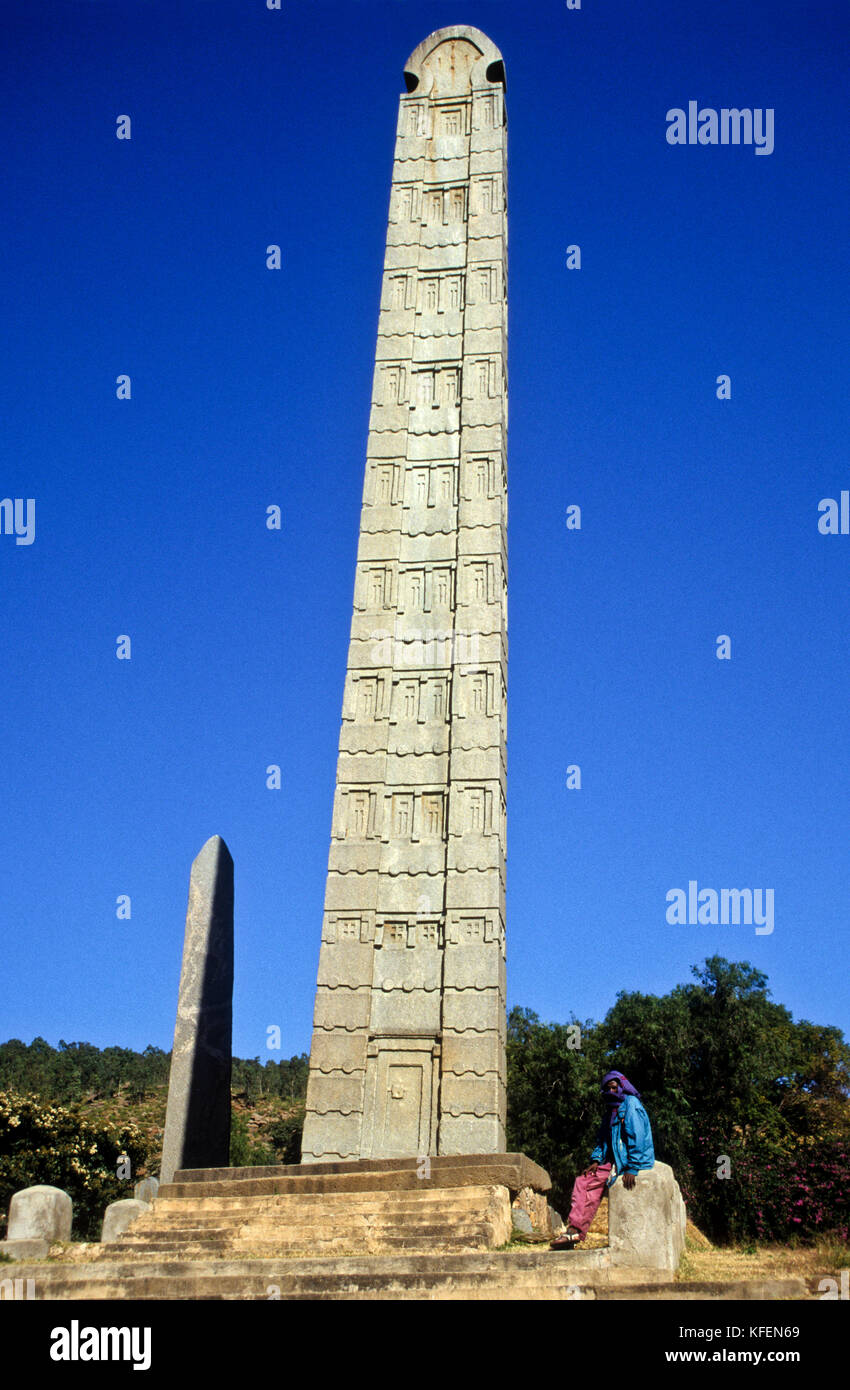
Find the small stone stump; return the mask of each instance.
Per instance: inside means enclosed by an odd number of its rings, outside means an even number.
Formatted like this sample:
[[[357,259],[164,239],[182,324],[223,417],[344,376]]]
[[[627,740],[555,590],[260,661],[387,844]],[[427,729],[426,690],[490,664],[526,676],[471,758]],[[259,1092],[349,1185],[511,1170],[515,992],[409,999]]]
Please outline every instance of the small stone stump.
[[[52,1242],[65,1242],[70,1240],[73,1212],[72,1198],[61,1189],[46,1185],[37,1185],[15,1193],[10,1201],[7,1239],[0,1243],[0,1251],[16,1260],[37,1259],[47,1257]]]
[[[108,1244],[113,1243],[119,1239],[133,1222],[142,1214],[150,1209],[149,1203],[134,1198],[118,1200],[108,1205],[105,1211],[102,1225],[101,1244]]]
[[[136,1183],[134,1190],[134,1196],[137,1200],[148,1204],[152,1202],[156,1196],[159,1188],[159,1179],[154,1176],[149,1176]]]

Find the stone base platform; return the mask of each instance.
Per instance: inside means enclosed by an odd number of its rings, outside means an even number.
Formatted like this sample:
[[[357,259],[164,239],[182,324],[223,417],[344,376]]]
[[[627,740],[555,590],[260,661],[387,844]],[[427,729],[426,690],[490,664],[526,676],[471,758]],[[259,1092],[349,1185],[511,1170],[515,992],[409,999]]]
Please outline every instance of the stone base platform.
[[[489,1154],[371,1159],[292,1165],[270,1165],[255,1167],[178,1170],[172,1182],[159,1187],[158,1199],[206,1196],[250,1196],[408,1191],[465,1187],[503,1186],[516,1193],[527,1186],[539,1192],[549,1192],[551,1183],[548,1173],[522,1153]]]

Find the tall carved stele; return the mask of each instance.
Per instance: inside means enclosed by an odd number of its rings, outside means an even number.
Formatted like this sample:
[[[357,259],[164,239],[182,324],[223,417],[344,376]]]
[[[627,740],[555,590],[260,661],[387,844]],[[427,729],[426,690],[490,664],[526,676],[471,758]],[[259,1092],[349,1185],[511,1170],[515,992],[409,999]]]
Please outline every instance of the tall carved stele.
[[[504,1151],[506,1102],[505,946],[507,583],[506,541],[507,279],[505,75],[501,53],[478,29],[460,26],[435,31],[413,52],[405,68],[407,94],[400,97],[346,681],[311,1052],[302,1162],[426,1155],[489,1154]]]

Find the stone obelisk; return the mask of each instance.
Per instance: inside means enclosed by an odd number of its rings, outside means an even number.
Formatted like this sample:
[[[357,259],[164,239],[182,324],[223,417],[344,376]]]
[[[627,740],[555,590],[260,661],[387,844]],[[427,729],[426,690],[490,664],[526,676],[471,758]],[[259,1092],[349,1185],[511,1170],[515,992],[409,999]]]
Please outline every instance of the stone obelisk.
[[[177,1169],[228,1166],[231,1112],[234,878],[233,861],[225,842],[216,835],[208,840],[194,861],[191,870],[177,1014],[171,1063],[160,1183],[170,1183]]]
[[[481,31],[460,25],[435,32],[414,51],[405,68],[406,93],[400,99],[343,712],[301,1162],[424,1155],[491,1154],[504,1150],[506,1095],[505,951],[507,580],[506,558],[507,280],[505,75],[501,54]]]

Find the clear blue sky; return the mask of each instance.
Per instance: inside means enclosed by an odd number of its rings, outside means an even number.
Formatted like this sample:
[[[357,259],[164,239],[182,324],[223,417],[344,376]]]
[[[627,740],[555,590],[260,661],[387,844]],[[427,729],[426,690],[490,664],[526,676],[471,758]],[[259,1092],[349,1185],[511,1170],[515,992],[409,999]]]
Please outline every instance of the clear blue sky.
[[[506,58],[509,135],[509,585],[508,998],[552,1020],[602,1017],[620,989],[665,993],[712,952],[755,963],[793,1014],[850,1029],[847,983],[850,963],[850,537],[818,534],[818,501],[849,487],[847,5],[585,0],[578,12],[561,3],[285,0],[280,14],[260,0],[4,0],[0,41],[7,208],[3,236],[0,496],[36,499],[35,543],[0,535],[2,793],[0,1037],[171,1047],[190,862],[211,833],[224,835],[236,862],[235,1054],[281,1056],[309,1049],[398,95],[406,56],[433,28],[465,22],[485,30]],[[668,145],[665,113],[688,104],[775,109],[775,149]],[[665,894],[693,879],[701,886],[773,888],[776,928],[668,925]],[[282,1054],[264,1051],[268,1025],[282,1026]],[[281,244],[283,270],[265,269],[268,244]],[[565,789],[566,765],[581,765],[582,790]],[[582,506],[582,531],[566,531],[568,504]],[[265,788],[268,764],[283,766],[282,790]],[[732,661],[715,659],[717,635],[732,637]],[[565,269],[565,247],[581,245],[581,271]],[[132,660],[116,660],[117,635],[132,636]],[[131,895],[132,921],[116,919],[117,895]],[[265,529],[265,510],[283,507],[281,532]],[[118,374],[131,375],[132,400],[116,400]],[[731,400],[715,399],[718,374],[731,375]],[[131,141],[114,136],[120,114],[132,117]]]

